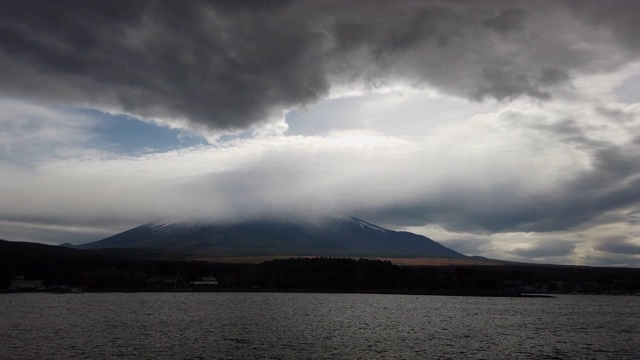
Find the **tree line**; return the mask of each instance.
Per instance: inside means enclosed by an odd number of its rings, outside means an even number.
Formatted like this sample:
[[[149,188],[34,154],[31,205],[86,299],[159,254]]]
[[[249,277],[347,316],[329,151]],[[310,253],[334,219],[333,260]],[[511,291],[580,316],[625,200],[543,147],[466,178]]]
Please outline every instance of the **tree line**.
[[[317,257],[272,260],[257,264],[212,263],[204,261],[141,259],[127,252],[128,256],[115,256],[111,253],[73,249],[36,244],[0,241],[0,289],[8,288],[13,278],[20,275],[27,279],[42,280],[46,286],[66,286],[81,287],[89,291],[137,291],[158,289],[158,282],[150,289],[152,280],[171,278],[170,286],[176,288],[186,288],[191,281],[213,276],[219,280],[219,291],[326,291],[399,292],[443,294],[487,294],[531,292],[560,293],[580,292],[595,293],[630,294],[640,292],[640,268],[609,268],[566,266],[518,265],[492,266],[399,266],[383,260]]]

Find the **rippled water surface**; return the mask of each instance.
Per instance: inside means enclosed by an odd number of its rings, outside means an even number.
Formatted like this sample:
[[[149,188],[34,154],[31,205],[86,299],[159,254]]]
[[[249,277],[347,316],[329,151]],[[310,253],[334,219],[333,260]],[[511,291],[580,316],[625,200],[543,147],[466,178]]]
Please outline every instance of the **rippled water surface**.
[[[352,294],[240,293],[134,293],[86,294],[0,294],[0,359],[103,359],[116,358],[139,359],[165,358],[170,359],[396,359],[640,359],[640,297],[580,296],[561,296],[557,298],[494,298]]]

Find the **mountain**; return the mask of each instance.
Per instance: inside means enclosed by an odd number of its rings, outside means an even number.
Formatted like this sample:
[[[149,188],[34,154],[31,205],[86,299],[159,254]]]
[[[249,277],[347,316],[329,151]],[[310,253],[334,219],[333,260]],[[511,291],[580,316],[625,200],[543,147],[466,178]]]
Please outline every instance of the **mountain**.
[[[95,242],[74,246],[83,249],[125,248],[130,249],[145,249],[185,255],[220,256],[274,256],[279,255],[302,256],[390,257],[416,258],[421,257],[450,258],[466,258],[466,256],[448,248],[424,236],[408,232],[389,230],[350,216],[341,214],[333,214],[317,218],[286,218],[251,220],[222,223],[202,221],[154,221]]]

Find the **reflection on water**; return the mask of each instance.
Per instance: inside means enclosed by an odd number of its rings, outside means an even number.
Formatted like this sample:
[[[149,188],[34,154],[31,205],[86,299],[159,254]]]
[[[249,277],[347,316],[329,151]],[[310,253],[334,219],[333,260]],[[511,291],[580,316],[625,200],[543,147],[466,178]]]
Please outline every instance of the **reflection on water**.
[[[499,358],[520,359],[543,358],[640,359],[639,332],[640,299],[636,297],[584,296],[564,296],[553,299],[452,297],[395,295],[344,294],[247,293],[135,293],[129,294],[9,294],[0,296],[0,358],[18,359],[145,358],[190,359],[362,359]]]

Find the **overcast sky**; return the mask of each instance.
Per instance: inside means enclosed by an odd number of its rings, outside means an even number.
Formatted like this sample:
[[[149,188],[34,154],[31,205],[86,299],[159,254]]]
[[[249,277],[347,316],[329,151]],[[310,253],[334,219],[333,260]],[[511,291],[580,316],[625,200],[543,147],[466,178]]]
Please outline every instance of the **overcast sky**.
[[[0,0],[0,238],[53,244],[95,241],[160,217],[231,218],[265,212],[273,213],[341,211],[391,229],[418,232],[462,253],[500,259],[543,263],[640,266],[640,2],[634,1],[228,1],[57,1]]]

